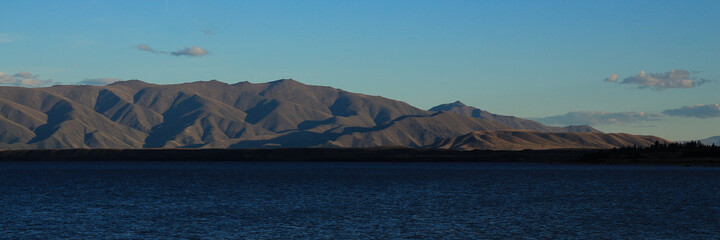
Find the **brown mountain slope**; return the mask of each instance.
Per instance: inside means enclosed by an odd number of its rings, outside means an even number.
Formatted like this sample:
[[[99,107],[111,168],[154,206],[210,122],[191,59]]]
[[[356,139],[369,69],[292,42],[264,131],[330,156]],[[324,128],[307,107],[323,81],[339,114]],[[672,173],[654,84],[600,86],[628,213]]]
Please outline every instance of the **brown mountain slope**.
[[[93,107],[95,111],[107,117],[111,120],[140,131],[148,133],[152,127],[163,122],[163,116],[160,114],[149,109],[139,106],[120,97],[117,93],[119,91],[104,89],[100,91],[99,90],[97,98]]]
[[[556,127],[547,126],[535,121],[520,118],[512,116],[507,116],[495,114],[470,106],[468,106],[459,101],[446,104],[442,104],[429,109],[429,111],[447,111],[475,118],[486,119],[504,124],[514,129],[519,129],[540,131],[547,132],[601,132],[587,125]]]
[[[431,115],[403,116],[387,123],[371,127],[351,127],[339,126],[323,132],[299,131],[292,132],[268,139],[248,140],[241,140],[231,144],[224,143],[223,147],[240,148],[283,147],[364,147],[387,146],[404,146],[417,147],[424,146],[448,137],[457,136],[469,132],[480,130],[490,130],[507,129],[507,126],[487,120],[470,118],[452,113],[441,112]]]
[[[306,85],[290,79],[263,83],[242,82],[234,84],[212,81],[165,85],[151,84],[136,80],[116,82],[107,86],[83,86],[67,85],[42,88],[0,87],[0,149],[89,148],[247,148],[270,147],[323,147],[426,146],[442,140],[476,131],[500,130],[521,127],[549,130],[531,121],[507,116],[493,117],[474,117],[445,111],[435,112],[421,110],[406,103],[382,97],[353,93],[330,87]]]
[[[603,149],[626,146],[646,146],[651,145],[657,141],[661,143],[669,143],[670,141],[658,137],[650,136],[642,136],[623,133],[554,133],[523,130],[505,130],[501,131],[477,131],[468,134],[439,141],[426,147],[459,150],[513,150],[536,149],[585,148]]]
[[[23,132],[23,137],[27,131],[15,129],[20,125],[33,133],[32,139],[25,141],[4,141],[0,143],[7,149],[23,148],[27,149],[40,148],[108,148],[112,147],[125,148],[141,147],[146,134],[125,126],[116,123],[104,117],[95,111],[85,106],[63,96],[58,95],[53,91],[48,91],[48,88],[42,89],[33,89],[13,87],[0,87],[0,109],[4,109],[1,113],[4,118],[17,124],[14,128],[11,124],[2,129],[2,134]]]
[[[386,122],[398,117],[406,115],[429,114],[428,112],[413,107],[406,103],[381,97],[352,93],[329,87],[305,85],[293,80],[280,80],[272,82],[255,84],[244,82],[231,85],[216,81],[190,83],[170,85],[154,85],[143,88],[138,88],[134,94],[134,103],[158,113],[163,113],[168,110],[179,95],[197,95],[223,103],[248,114],[246,121],[255,124],[260,124],[265,128],[277,132],[281,132],[298,128],[299,124],[305,121],[318,121],[337,116],[358,118],[354,121],[363,126],[372,126]],[[117,82],[108,87],[114,87],[123,86],[127,82]]]
[[[21,125],[21,126],[30,130],[33,130],[39,126],[47,122],[47,116],[43,113],[23,105],[0,98],[0,115],[9,120]]]
[[[0,129],[3,129],[0,132],[0,149],[7,148],[12,145],[25,143],[36,137],[33,131],[21,125],[2,116],[0,116]]]
[[[282,80],[256,84],[244,82],[231,85],[217,81],[197,82],[168,85],[151,84],[136,80],[117,82],[107,86],[79,86],[69,85],[40,88],[0,87],[0,122],[4,128],[0,130],[0,143],[3,149],[104,147],[111,148],[163,147],[191,147],[218,146],[217,143],[276,138],[291,133],[310,131],[321,134],[327,130],[349,127],[372,128],[406,115],[430,115],[430,113],[413,107],[406,103],[381,97],[352,93],[329,87],[306,85],[293,80]],[[299,140],[295,145],[305,145],[306,140]]]
[[[492,130],[507,129],[508,127],[502,124],[482,119],[474,119],[453,113],[443,112],[439,112],[429,116],[411,116],[398,118],[390,123],[369,129],[369,131],[344,131],[344,134],[330,142],[328,146],[355,147],[390,146],[405,146],[418,147],[427,145],[442,139],[460,135],[469,132],[481,130]]]
[[[153,148],[196,147],[202,146],[209,143],[226,140],[233,138],[253,137],[257,135],[272,134],[273,133],[256,125],[250,124],[244,121],[247,115],[246,113],[220,102],[197,95],[186,95],[182,94],[177,97],[173,103],[163,114],[164,121],[160,124],[153,127],[149,135],[145,141],[145,147]]]

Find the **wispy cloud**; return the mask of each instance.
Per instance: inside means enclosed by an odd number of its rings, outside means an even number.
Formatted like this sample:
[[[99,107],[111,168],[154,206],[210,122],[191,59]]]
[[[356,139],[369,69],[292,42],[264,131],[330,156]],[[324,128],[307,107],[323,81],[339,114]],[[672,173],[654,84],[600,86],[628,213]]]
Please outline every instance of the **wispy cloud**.
[[[208,53],[206,50],[198,46],[187,47],[171,52],[156,50],[149,46],[145,44],[140,44],[136,46],[136,48],[142,51],[144,51],[159,54],[169,54],[175,56],[180,56],[201,57],[207,55]]]
[[[188,56],[199,57],[207,55],[208,53],[207,51],[198,46],[194,46],[189,48],[187,47],[170,53],[173,55],[176,56]]]
[[[702,104],[691,106],[684,106],[680,108],[676,109],[670,109],[663,111],[663,114],[674,116],[686,117],[705,118],[720,118],[720,102],[715,104]]]
[[[41,80],[38,76],[28,72],[19,72],[15,74],[11,75],[0,72],[0,85],[22,86],[25,87],[39,87],[51,85],[56,84],[60,84],[62,83],[52,81],[51,79],[45,80]]]
[[[87,78],[82,81],[78,82],[78,84],[85,85],[103,86],[106,85],[119,81],[121,81],[121,79],[115,78]]]
[[[136,46],[136,48],[142,51],[145,51],[153,53],[157,53],[164,54],[168,52],[161,51],[157,51],[155,50],[151,47],[145,44],[140,44]]]
[[[710,81],[705,79],[698,79],[691,76],[694,73],[680,69],[676,69],[663,73],[646,73],[642,71],[638,74],[624,79],[618,83],[618,75],[614,74],[604,80],[606,81],[623,84],[633,84],[638,85],[638,88],[649,88],[655,90],[663,90],[669,88],[691,88],[699,86]]]
[[[9,43],[17,41],[21,39],[22,38],[20,35],[16,34],[4,33],[0,33],[0,43]]]
[[[202,32],[207,36],[214,36],[215,34],[215,32],[208,28],[204,28],[206,29],[202,29],[201,32]]]
[[[590,125],[594,126],[599,125],[626,124],[660,120],[664,115],[641,112],[616,112],[584,111],[572,111],[565,114],[532,119],[548,125]]]

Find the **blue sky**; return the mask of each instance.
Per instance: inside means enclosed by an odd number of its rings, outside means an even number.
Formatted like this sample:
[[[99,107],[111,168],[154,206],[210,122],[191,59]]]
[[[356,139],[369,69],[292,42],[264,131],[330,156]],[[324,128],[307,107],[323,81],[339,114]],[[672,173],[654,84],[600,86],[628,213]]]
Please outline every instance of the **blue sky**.
[[[564,124],[590,123],[602,131],[655,135],[674,140],[698,139],[720,134],[720,97],[720,1],[336,1],[3,1],[0,17],[0,56],[0,81],[10,85],[24,78],[24,72],[37,82],[70,84],[99,79],[139,79],[148,82],[166,84],[215,79],[230,83],[242,81],[265,82],[283,78],[292,78],[307,84],[332,86],[346,90],[398,99],[424,109],[456,100],[494,113],[539,119],[547,123]],[[154,52],[137,49],[140,44],[151,48]],[[618,74],[614,82],[607,81],[613,74]],[[681,74],[664,74],[673,70]]]

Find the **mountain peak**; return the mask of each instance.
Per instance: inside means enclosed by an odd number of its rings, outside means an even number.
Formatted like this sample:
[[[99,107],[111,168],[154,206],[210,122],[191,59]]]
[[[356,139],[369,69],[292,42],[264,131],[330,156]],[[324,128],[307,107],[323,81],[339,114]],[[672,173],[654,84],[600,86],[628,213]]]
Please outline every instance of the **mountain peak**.
[[[281,79],[269,82],[271,84],[303,84],[291,78],[288,79]]]
[[[129,86],[148,85],[154,85],[156,84],[148,83],[140,80],[134,79],[130,79],[132,80],[121,81],[117,81],[108,85],[109,86]]]
[[[219,81],[215,79],[211,79],[213,80],[203,81],[199,81],[191,82],[191,84],[218,84],[227,85],[227,83]]]
[[[462,108],[469,107],[466,105],[459,100],[451,103],[442,104],[429,109],[429,111],[448,111],[457,108]]]
[[[446,111],[474,118],[477,118],[489,120],[501,123],[515,129],[519,129],[540,131],[551,132],[601,132],[587,125],[576,126],[556,127],[549,127],[535,121],[509,116],[494,114],[477,108],[472,106],[468,106],[458,100],[452,103],[442,104],[429,109],[429,111],[434,112]]]

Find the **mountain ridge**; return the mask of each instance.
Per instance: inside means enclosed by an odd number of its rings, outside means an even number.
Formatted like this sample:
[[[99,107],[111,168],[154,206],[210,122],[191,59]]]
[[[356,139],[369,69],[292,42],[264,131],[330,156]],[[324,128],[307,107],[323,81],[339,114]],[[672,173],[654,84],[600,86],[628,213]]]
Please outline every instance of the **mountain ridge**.
[[[433,144],[427,147],[440,149],[459,150],[538,150],[561,149],[604,149],[625,146],[646,146],[655,142],[664,143],[671,143],[668,140],[652,136],[643,136],[624,133],[571,132],[560,133],[554,132],[545,132],[526,130],[502,130],[500,131],[477,131],[464,135],[443,140]]]
[[[598,131],[588,127],[562,128],[548,127],[533,121],[509,116],[498,115],[479,110],[477,118],[456,109],[425,111],[404,102],[383,97],[350,92],[332,87],[307,85],[289,78],[264,83],[241,82],[230,84],[214,80],[164,85],[148,83],[138,80],[119,81],[105,86],[73,85],[60,85],[42,88],[0,87],[0,149],[130,148],[250,148],[303,147],[366,147],[389,146],[424,147],[443,140],[478,131],[497,131],[515,129],[528,129],[554,133],[578,131]]]
[[[574,125],[562,127],[553,127],[544,125],[536,121],[510,116],[495,114],[470,106],[468,106],[458,100],[452,103],[442,104],[429,109],[429,111],[447,111],[475,118],[487,119],[505,124],[514,129],[532,130],[550,132],[602,132],[587,125]]]

